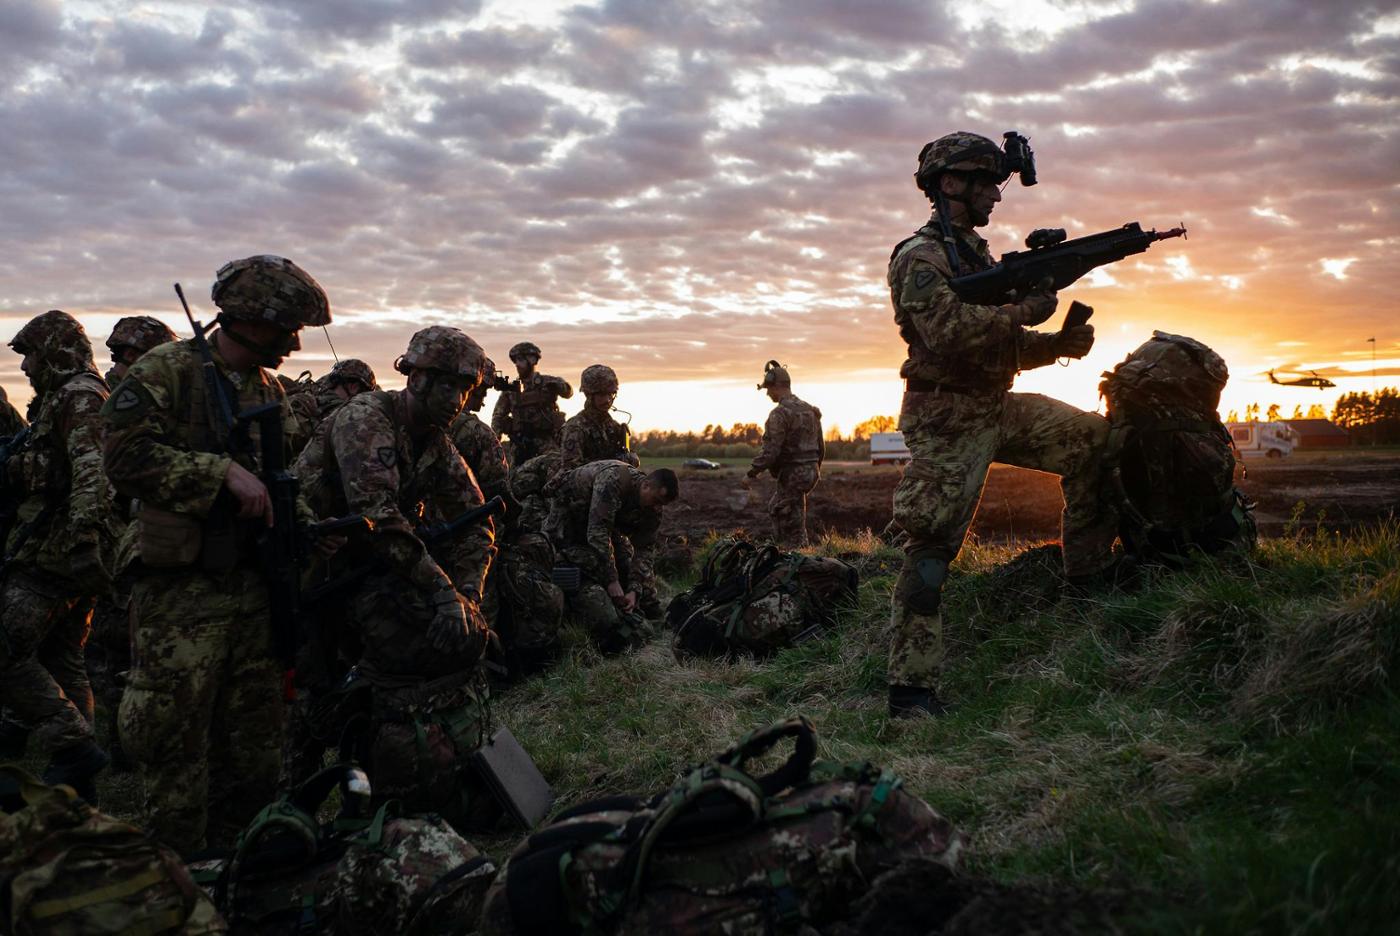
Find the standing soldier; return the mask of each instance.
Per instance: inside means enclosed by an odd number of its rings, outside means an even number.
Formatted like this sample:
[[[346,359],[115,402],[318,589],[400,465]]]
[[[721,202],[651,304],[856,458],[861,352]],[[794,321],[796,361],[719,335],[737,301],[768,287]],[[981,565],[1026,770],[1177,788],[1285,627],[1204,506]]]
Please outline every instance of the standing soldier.
[[[369,741],[375,796],[398,799],[408,813],[437,812],[461,828],[475,807],[463,794],[469,781],[467,756],[484,741],[486,696],[478,665],[490,634],[479,605],[495,548],[490,517],[431,543],[419,538],[422,527],[450,522],[484,501],[472,474],[446,433],[483,376],[486,357],[478,344],[455,327],[431,326],[416,333],[395,367],[408,378],[405,390],[362,393],[337,410],[299,457],[295,469],[317,513],[327,518],[346,512],[366,515],[376,526],[376,535],[342,553],[338,562],[367,569],[345,597],[348,628],[360,645],[357,674],[373,696]]]
[[[557,404],[557,399],[569,399],[574,393],[569,383],[561,378],[537,373],[535,369],[541,357],[540,347],[530,342],[521,342],[510,348],[509,355],[516,367],[519,378],[514,388],[501,393],[493,411],[491,426],[498,436],[509,436],[509,464],[514,467],[555,447],[565,417]]]
[[[796,397],[792,392],[789,371],[774,360],[765,365],[764,381],[758,385],[777,406],[771,411],[765,425],[761,452],[753,460],[747,476],[752,479],[767,470],[777,479],[778,488],[768,505],[778,543],[805,547],[808,543],[806,520],[806,498],[818,481],[824,450],[820,410]]]
[[[1110,566],[1117,514],[1099,492],[1101,454],[1109,431],[1106,419],[1045,396],[1008,392],[1018,371],[1050,364],[1059,356],[1082,358],[1093,344],[1093,325],[1050,334],[1029,330],[1052,316],[1057,302],[1054,293],[1033,293],[1017,303],[998,306],[977,305],[960,300],[947,281],[954,276],[988,267],[993,257],[975,228],[986,225],[1016,162],[988,138],[964,132],[947,135],[923,147],[915,180],[934,205],[932,220],[893,250],[887,275],[897,325],[909,351],[899,373],[907,382],[898,426],[913,457],[892,497],[894,521],[907,533],[904,564],[892,596],[893,641],[889,664],[889,708],[892,716],[936,714],[943,708],[934,690],[944,659],[940,605],[942,586],[974,514],[990,462],[994,461],[1060,474],[1066,500],[1062,537],[1066,573],[1074,579],[1093,578]]]
[[[30,409],[33,426],[28,446],[8,462],[6,481],[20,496],[14,524],[6,536],[3,590],[0,594],[0,702],[33,732],[50,759],[43,777],[47,784],[69,783],[88,801],[96,803],[95,775],[110,762],[107,753],[95,742],[92,724],[94,703],[83,656],[96,595],[110,586],[109,562],[116,534],[112,492],[102,468],[100,411],[109,393],[94,364],[91,344],[79,322],[66,313],[55,309],[30,320],[11,342],[37,395]]]
[[[583,409],[565,423],[560,438],[560,458],[559,471],[567,471],[598,460],[622,460],[636,467],[640,465],[639,459],[630,451],[630,432],[628,426],[613,419],[610,413],[619,388],[618,378],[614,370],[606,365],[594,364],[584,369],[581,376],[580,388],[586,399]]]
[[[493,429],[476,415],[484,406],[485,396],[491,385],[484,378],[472,391],[462,412],[452,423],[449,434],[456,448],[471,469],[485,498],[500,496],[509,500],[508,471],[504,449]],[[495,363],[486,357],[483,374],[495,375]]]
[[[644,640],[648,632],[645,618],[661,614],[654,583],[654,553],[663,507],[678,498],[678,479],[671,469],[658,469],[648,474],[621,461],[597,461],[556,475],[545,487],[553,502],[547,532],[562,545],[562,557],[580,569],[581,585],[566,601],[604,652],[615,652]]]
[[[147,351],[154,347],[177,340],[173,331],[160,320],[151,316],[130,316],[119,319],[105,344],[111,353],[112,366],[106,374],[105,379],[110,388],[114,389],[125,376],[130,366]]]
[[[329,304],[322,288],[307,272],[283,257],[263,255],[230,262],[219,270],[212,291],[219,328],[208,340],[213,366],[205,365],[197,339],[157,346],[137,360],[104,408],[106,468],[119,493],[139,499],[132,599],[133,666],[118,719],[125,751],[137,762],[143,784],[146,825],[156,836],[185,854],[203,848],[207,837],[224,844],[274,796],[280,761],[283,703],[280,668],[273,656],[267,586],[258,566],[257,533],[272,523],[272,504],[259,472],[258,425],[231,434],[213,390],[218,386],[232,413],[285,400],[272,372],[299,346],[300,329],[330,322]]]

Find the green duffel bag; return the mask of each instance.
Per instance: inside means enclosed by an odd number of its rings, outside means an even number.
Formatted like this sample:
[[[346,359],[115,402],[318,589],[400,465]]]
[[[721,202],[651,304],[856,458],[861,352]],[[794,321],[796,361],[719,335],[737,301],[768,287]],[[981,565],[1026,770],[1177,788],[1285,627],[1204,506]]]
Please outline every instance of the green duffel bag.
[[[87,936],[91,934],[211,934],[228,932],[226,925],[174,852],[131,824],[108,817],[77,797],[69,786],[45,786],[16,766],[0,766],[0,786],[7,788],[0,809],[0,932],[28,936]]]
[[[806,718],[794,718],[753,733],[709,762],[688,772],[668,791],[648,801],[618,796],[575,807],[518,846],[488,893],[479,932],[488,936],[543,934],[725,934],[739,936],[794,932],[838,920],[877,875],[912,857],[924,857],[954,868],[962,840],[949,822],[920,799],[906,792],[895,774],[869,765],[815,762],[816,735]],[[795,741],[793,755],[778,769],[757,777],[745,768],[785,738]]]
[[[741,539],[729,539],[717,545],[708,557],[697,586],[676,596],[667,607],[667,621],[673,632],[672,649],[679,660],[688,655],[715,656],[738,652],[763,657],[821,634],[834,623],[837,609],[854,600],[859,579],[856,569],[842,560],[782,551],[772,544],[758,546]]]

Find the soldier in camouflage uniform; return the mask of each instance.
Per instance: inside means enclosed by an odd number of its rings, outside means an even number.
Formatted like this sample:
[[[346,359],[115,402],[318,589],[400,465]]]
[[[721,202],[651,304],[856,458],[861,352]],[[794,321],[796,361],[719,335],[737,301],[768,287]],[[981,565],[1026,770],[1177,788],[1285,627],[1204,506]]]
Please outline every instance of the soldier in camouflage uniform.
[[[1109,427],[1104,418],[1043,395],[1008,392],[1018,371],[1050,364],[1058,357],[1082,358],[1094,343],[1092,325],[1051,334],[1029,330],[1052,316],[1057,302],[1053,293],[1033,293],[1014,305],[986,306],[961,301],[948,284],[950,277],[985,268],[993,262],[986,243],[974,230],[986,224],[1010,173],[1003,152],[989,138],[955,132],[926,145],[921,153],[915,181],[935,205],[932,220],[893,250],[887,275],[897,325],[909,351],[900,373],[907,383],[898,425],[913,457],[893,495],[893,518],[907,534],[905,562],[892,596],[893,641],[889,665],[891,715],[902,716],[941,711],[934,687],[944,659],[940,610],[941,588],[975,511],[991,461],[1060,474],[1066,500],[1063,522],[1064,565],[1070,577],[1094,576],[1110,565],[1117,515],[1100,493],[1101,459]]]
[[[658,469],[648,474],[620,461],[597,461],[556,475],[545,487],[553,503],[547,529],[564,559],[581,570],[582,586],[566,599],[570,610],[583,622],[602,651],[613,652],[642,641],[649,634],[645,618],[661,616],[654,581],[655,546],[664,506],[678,497],[678,479],[671,469]]]
[[[509,355],[516,367],[519,378],[512,389],[501,393],[492,414],[491,426],[499,437],[509,437],[508,455],[509,464],[513,467],[554,448],[565,419],[557,404],[557,399],[569,399],[574,393],[569,383],[561,378],[537,373],[535,369],[542,355],[539,347],[530,342],[521,342],[510,348]]]
[[[94,701],[83,658],[96,594],[110,587],[110,564],[118,527],[113,515],[113,496],[102,466],[99,412],[109,393],[95,366],[91,345],[81,325],[65,312],[52,310],[29,321],[11,342],[36,393],[30,409],[33,430],[27,448],[9,461],[7,483],[21,494],[15,523],[7,536],[0,606],[0,703],[32,731],[51,760],[43,778],[47,784],[69,784],[95,803],[94,777],[110,760],[93,736]]]
[[[347,401],[361,393],[380,389],[372,368],[364,361],[357,359],[346,359],[336,363],[326,375],[295,390],[288,390],[288,404],[298,423],[294,434],[300,441],[297,451],[309,441],[317,426]]]
[[[560,438],[560,460],[559,471],[568,471],[597,460],[618,459],[640,468],[639,458],[630,451],[630,432],[627,425],[614,420],[610,414],[619,386],[617,375],[611,367],[594,363],[582,372],[580,388],[586,399],[584,408],[565,423]]]
[[[131,364],[147,351],[154,347],[177,340],[173,331],[160,320],[151,316],[128,316],[118,320],[106,342],[113,364],[104,377],[108,385],[114,388],[125,376]]]
[[[775,360],[765,364],[764,380],[756,388],[764,391],[777,405],[766,420],[761,451],[753,460],[747,476],[753,478],[768,470],[777,481],[778,487],[769,504],[776,542],[804,548],[808,543],[806,520],[807,497],[818,481],[824,450],[820,410],[796,397],[792,392],[789,371]]]
[[[449,434],[456,448],[471,469],[485,498],[500,496],[510,500],[508,470],[504,448],[496,434],[477,414],[483,408],[486,394],[491,387],[484,379],[470,394],[464,409],[451,425]],[[485,374],[495,374],[495,364],[489,358],[485,360]]]
[[[135,362],[104,408],[106,469],[120,494],[140,499],[131,561],[134,578],[131,613],[134,659],[118,718],[123,746],[140,767],[147,829],[186,854],[204,847],[207,837],[220,844],[241,829],[274,794],[280,760],[283,706],[280,666],[273,660],[267,588],[259,567],[258,532],[273,522],[270,497],[260,477],[258,425],[249,426],[247,443],[231,441],[207,389],[203,359],[194,339],[157,346]],[[219,270],[212,291],[219,328],[209,340],[217,378],[233,411],[286,402],[273,370],[298,347],[301,327],[328,324],[331,314],[325,293],[309,274],[285,258],[263,255],[230,262]]]
[[[13,404],[9,401],[4,389],[0,386],[0,440],[11,438],[23,430],[28,424],[24,418]]]
[[[436,811],[456,825],[466,825],[467,755],[483,742],[486,696],[478,665],[491,634],[480,607],[487,574],[495,552],[490,518],[430,547],[418,537],[419,525],[448,522],[484,500],[472,473],[446,433],[483,377],[486,359],[479,345],[455,327],[432,326],[416,333],[395,367],[408,378],[406,390],[365,392],[337,409],[299,458],[294,470],[319,516],[363,514],[376,524],[376,533],[337,557],[345,567],[370,569],[346,597],[346,622],[360,644],[357,677],[371,687],[373,701],[369,740],[376,797],[400,800],[407,813]]]

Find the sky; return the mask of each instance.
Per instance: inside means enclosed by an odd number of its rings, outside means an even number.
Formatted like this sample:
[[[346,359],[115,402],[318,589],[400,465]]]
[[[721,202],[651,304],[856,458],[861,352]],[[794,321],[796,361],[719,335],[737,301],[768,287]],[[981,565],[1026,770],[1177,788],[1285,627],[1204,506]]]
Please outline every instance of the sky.
[[[884,276],[891,247],[927,221],[928,204],[911,179],[922,144],[952,130],[1025,133],[1038,155],[1039,185],[1011,183],[984,233],[996,254],[1015,249],[1033,227],[1065,227],[1073,237],[1139,221],[1146,228],[1189,227],[1189,239],[1164,241],[1061,292],[1094,306],[1099,341],[1087,359],[1024,373],[1015,386],[1096,408],[1098,376],[1158,330],[1193,336],[1220,351],[1233,373],[1221,407],[1330,404],[1339,392],[1372,387],[1400,384],[1400,14],[1396,4],[1278,0],[1094,2],[1038,0],[945,4],[924,0],[545,0],[245,0],[241,3],[3,0],[0,24],[0,340],[51,307],[78,315],[99,348],[118,316],[151,313],[188,335],[170,284],[181,280],[200,317],[213,317],[207,289],[224,261],[262,252],[289,256],[323,283],[334,310],[329,335],[311,331],[284,370],[325,372],[336,353],[368,359],[386,387],[402,385],[391,365],[417,327],[450,323],[469,333],[507,370],[507,348],[528,338],[545,350],[540,369],[572,380],[595,361],[615,367],[634,430],[762,421],[770,404],[754,387],[770,357],[790,366],[796,393],[822,408],[828,428],[899,410],[901,345]],[[1330,392],[1268,385],[1270,367],[1282,376],[1315,370],[1340,385]],[[0,381],[17,403],[30,397],[16,355],[0,353]]]

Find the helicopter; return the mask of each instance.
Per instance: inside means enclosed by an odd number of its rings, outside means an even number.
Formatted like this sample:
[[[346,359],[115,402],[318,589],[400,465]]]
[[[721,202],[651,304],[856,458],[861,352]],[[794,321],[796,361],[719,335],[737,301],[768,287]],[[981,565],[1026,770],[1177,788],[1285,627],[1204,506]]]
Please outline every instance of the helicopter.
[[[1279,380],[1272,369],[1266,372],[1270,382],[1277,385],[1316,388],[1320,390],[1335,387],[1335,383],[1319,375],[1314,371],[1308,372],[1313,376],[1286,380]]]

